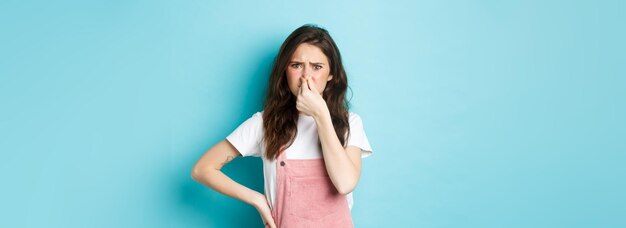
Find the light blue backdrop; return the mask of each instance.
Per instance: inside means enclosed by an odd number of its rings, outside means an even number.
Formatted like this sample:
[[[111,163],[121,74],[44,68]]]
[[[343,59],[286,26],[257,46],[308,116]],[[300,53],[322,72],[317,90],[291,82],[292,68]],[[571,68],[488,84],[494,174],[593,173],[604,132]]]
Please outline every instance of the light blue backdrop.
[[[362,177],[355,193],[354,220],[357,227],[626,227],[625,140],[626,59],[624,1],[362,1],[346,2],[324,1],[305,2],[285,1],[9,1],[0,1],[0,227],[261,227],[261,219],[253,207],[220,194],[191,180],[191,167],[204,151],[219,141],[260,108],[270,65],[281,43],[292,30],[306,23],[316,23],[328,29],[340,47],[348,72],[352,98],[352,111],[360,113],[375,154],[364,160]],[[231,163],[224,171],[235,180],[262,192],[261,160],[257,158],[242,158]]]

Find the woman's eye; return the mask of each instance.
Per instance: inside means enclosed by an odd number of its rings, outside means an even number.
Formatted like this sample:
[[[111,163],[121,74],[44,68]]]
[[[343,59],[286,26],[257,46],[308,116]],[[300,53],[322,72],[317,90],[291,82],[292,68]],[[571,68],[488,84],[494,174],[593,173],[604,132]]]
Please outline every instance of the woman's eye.
[[[322,68],[321,66],[317,65],[313,67],[317,70],[318,70]]]
[[[291,66],[294,68],[298,68],[299,66],[299,64],[292,64]]]

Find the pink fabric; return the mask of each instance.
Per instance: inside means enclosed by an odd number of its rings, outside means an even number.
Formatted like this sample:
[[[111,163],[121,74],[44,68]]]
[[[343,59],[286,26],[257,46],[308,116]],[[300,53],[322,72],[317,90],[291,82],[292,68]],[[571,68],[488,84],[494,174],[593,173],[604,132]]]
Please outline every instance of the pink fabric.
[[[331,181],[328,175],[323,158],[317,159],[286,159],[285,151],[278,156],[276,163],[277,167],[276,185],[277,184],[276,205],[273,206],[272,215],[278,228],[326,227],[354,227],[346,196],[339,193]]]

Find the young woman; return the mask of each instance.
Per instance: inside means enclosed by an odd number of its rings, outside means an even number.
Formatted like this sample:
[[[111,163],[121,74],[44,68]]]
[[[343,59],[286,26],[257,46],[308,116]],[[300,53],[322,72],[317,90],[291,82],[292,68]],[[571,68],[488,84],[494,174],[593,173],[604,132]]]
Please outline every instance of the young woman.
[[[196,163],[192,172],[193,179],[221,193],[243,201],[252,205],[258,210],[266,227],[353,227],[350,210],[353,204],[352,192],[357,185],[361,172],[361,159],[372,154],[372,150],[367,139],[360,116],[348,110],[349,103],[345,98],[347,86],[347,78],[338,48],[329,34],[325,29],[312,25],[304,25],[291,33],[281,46],[273,65],[263,111],[255,113],[223,140],[208,150]],[[220,171],[222,167],[239,155],[263,157],[265,195],[235,182]]]

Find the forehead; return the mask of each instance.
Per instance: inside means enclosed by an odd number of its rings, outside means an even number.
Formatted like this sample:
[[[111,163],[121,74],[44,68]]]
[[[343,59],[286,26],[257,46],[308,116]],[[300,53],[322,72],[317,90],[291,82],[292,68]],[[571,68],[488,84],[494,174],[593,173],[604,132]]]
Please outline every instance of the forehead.
[[[318,62],[327,63],[327,57],[322,51],[320,48],[314,45],[306,43],[301,43],[296,49],[291,58],[291,61],[296,61],[303,62],[307,61],[314,62]]]

